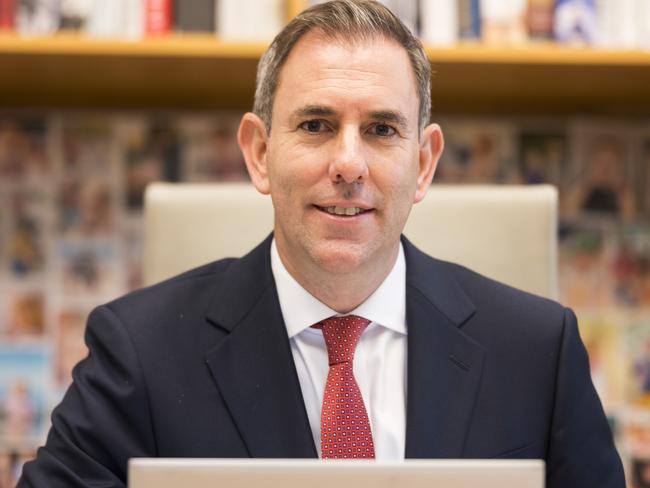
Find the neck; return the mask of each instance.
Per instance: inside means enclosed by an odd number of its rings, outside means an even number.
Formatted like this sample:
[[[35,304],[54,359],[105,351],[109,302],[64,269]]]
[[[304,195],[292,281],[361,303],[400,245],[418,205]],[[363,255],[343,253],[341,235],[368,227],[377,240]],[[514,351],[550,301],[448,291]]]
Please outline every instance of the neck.
[[[288,273],[306,290],[313,296],[332,309],[343,314],[352,311],[367,299],[381,284],[386,278],[394,267],[399,251],[399,242],[389,256],[383,256],[379,257],[345,272],[331,272],[319,266],[312,262],[296,264],[293,260],[288,258],[288,254],[276,239],[277,250],[281,260]]]

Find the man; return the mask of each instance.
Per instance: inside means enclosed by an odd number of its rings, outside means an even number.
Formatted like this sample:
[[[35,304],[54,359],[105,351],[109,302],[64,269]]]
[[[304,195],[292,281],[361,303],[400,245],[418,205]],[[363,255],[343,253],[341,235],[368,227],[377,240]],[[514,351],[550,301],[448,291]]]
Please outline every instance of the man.
[[[53,415],[52,431],[35,461],[26,465],[20,486],[123,486],[130,457],[363,457],[381,459],[424,458],[543,458],[547,460],[547,487],[624,487],[622,470],[605,417],[590,380],[587,357],[577,332],[574,314],[559,305],[488,280],[461,267],[427,257],[400,236],[412,204],[424,199],[444,144],[439,126],[429,123],[429,65],[418,41],[380,4],[364,1],[342,0],[312,8],[296,18],[277,37],[260,63],[254,113],[244,115],[238,136],[254,186],[273,199],[275,218],[274,234],[244,258],[218,261],[100,307],[90,315],[86,336],[91,355],[74,370],[74,383]]]

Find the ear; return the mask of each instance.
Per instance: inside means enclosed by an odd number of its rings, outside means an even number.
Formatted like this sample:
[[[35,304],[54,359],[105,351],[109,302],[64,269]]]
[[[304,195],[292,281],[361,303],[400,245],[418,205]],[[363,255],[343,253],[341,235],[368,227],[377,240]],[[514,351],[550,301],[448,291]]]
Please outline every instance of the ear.
[[[420,140],[419,153],[419,169],[416,193],[415,192],[414,203],[417,203],[424,198],[431,184],[436,168],[444,147],[444,141],[441,129],[438,124],[429,124],[422,132]]]
[[[244,157],[248,172],[253,184],[260,193],[265,194],[269,194],[270,190],[267,167],[267,157],[268,137],[265,125],[261,118],[255,114],[249,112],[244,114],[240,123],[237,135],[237,140]]]

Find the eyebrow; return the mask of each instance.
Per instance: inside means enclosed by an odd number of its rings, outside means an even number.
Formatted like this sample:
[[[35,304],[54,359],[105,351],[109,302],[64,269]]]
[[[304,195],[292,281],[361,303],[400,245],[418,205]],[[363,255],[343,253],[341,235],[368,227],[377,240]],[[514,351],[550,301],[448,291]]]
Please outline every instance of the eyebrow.
[[[408,129],[408,120],[401,112],[392,110],[379,110],[369,112],[369,117],[374,120],[393,123],[399,126],[403,129]],[[302,107],[293,112],[293,117],[318,116],[333,116],[338,113],[330,107],[317,105],[307,105],[309,106]]]
[[[336,115],[336,111],[331,108],[326,106],[312,105],[307,105],[309,106],[302,107],[293,112],[293,117],[318,116],[331,116]]]
[[[371,118],[377,120],[385,122],[391,122],[399,126],[403,129],[408,129],[408,122],[406,117],[402,113],[398,111],[386,110],[381,110],[379,111],[373,111],[369,114]]]

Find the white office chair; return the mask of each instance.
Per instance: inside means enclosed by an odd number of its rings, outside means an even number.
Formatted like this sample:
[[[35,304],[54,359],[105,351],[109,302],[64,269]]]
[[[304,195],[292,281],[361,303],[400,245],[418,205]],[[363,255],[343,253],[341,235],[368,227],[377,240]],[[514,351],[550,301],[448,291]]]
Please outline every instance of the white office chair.
[[[440,186],[434,184],[424,200],[414,206],[404,232],[413,243],[429,255],[462,264],[485,275],[533,293],[552,298],[557,298],[557,190],[551,186]],[[251,184],[177,184],[155,183],[147,188],[145,201],[144,282],[151,284],[198,265],[227,256],[241,256],[261,241],[273,228],[273,211],[270,197],[260,195]]]

